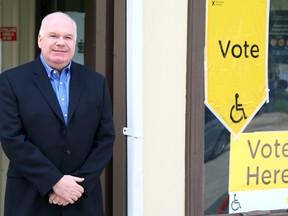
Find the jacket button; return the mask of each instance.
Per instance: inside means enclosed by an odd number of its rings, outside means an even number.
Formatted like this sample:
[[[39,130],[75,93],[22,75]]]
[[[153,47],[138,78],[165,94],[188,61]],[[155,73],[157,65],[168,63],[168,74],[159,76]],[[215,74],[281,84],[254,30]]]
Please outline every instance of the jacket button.
[[[70,155],[71,154],[71,150],[69,149],[67,149],[66,152],[67,155]]]

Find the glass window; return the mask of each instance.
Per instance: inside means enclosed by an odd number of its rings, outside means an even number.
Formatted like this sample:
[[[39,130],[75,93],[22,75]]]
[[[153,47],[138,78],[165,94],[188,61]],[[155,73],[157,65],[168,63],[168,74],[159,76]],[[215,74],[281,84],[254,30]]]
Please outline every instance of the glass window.
[[[262,107],[247,127],[244,132],[261,131],[267,131],[288,130],[288,0],[271,0],[270,5],[269,38],[268,72],[269,88],[269,102]],[[205,215],[228,213],[229,205],[228,191],[229,183],[229,159],[230,135],[228,131],[210,111],[205,107],[205,151],[204,160],[205,166],[204,205]]]

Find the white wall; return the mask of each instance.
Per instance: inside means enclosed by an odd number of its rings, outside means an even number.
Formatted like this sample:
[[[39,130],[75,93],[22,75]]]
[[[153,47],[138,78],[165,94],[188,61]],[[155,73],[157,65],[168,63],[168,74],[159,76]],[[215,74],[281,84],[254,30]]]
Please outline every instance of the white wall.
[[[143,46],[144,51],[143,62],[143,147],[144,193],[144,216],[164,215],[169,216],[180,216],[185,214],[185,106],[186,84],[186,65],[187,33],[187,0],[176,1],[174,0],[147,0],[143,1],[144,7],[143,17],[144,21]]]

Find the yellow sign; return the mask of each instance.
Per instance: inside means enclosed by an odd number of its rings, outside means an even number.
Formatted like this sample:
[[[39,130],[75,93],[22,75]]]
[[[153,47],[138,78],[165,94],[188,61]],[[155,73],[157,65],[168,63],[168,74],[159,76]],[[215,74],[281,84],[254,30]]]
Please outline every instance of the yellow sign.
[[[229,191],[233,192],[259,190],[265,190],[287,188],[288,186],[288,169],[287,165],[288,153],[288,131],[283,132],[265,132],[243,133],[237,138],[231,137],[230,154],[230,180]]]
[[[205,103],[210,109],[228,129],[233,134],[241,133],[252,119],[257,112],[268,99],[268,85],[267,70],[268,42],[269,0],[207,0],[206,9],[206,36],[205,59]]]
[[[266,132],[244,133],[240,134],[237,138],[231,135],[230,156],[229,201],[229,213],[246,212],[256,210],[263,210],[284,209],[288,209],[288,169],[287,165],[288,153],[288,131],[280,131],[278,132]]]

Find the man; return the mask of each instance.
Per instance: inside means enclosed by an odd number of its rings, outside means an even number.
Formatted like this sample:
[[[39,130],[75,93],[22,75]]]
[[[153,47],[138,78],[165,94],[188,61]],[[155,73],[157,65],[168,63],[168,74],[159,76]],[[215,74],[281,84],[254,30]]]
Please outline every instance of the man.
[[[67,15],[61,12],[56,12],[45,17],[42,22],[38,38],[38,45],[41,50],[41,55],[36,60],[4,72],[0,76],[0,136],[3,149],[9,160],[5,200],[5,216],[55,216],[59,215],[76,216],[102,216],[103,212],[100,175],[112,156],[114,138],[115,138],[111,104],[106,79],[101,75],[72,61],[76,45],[76,23]]]

